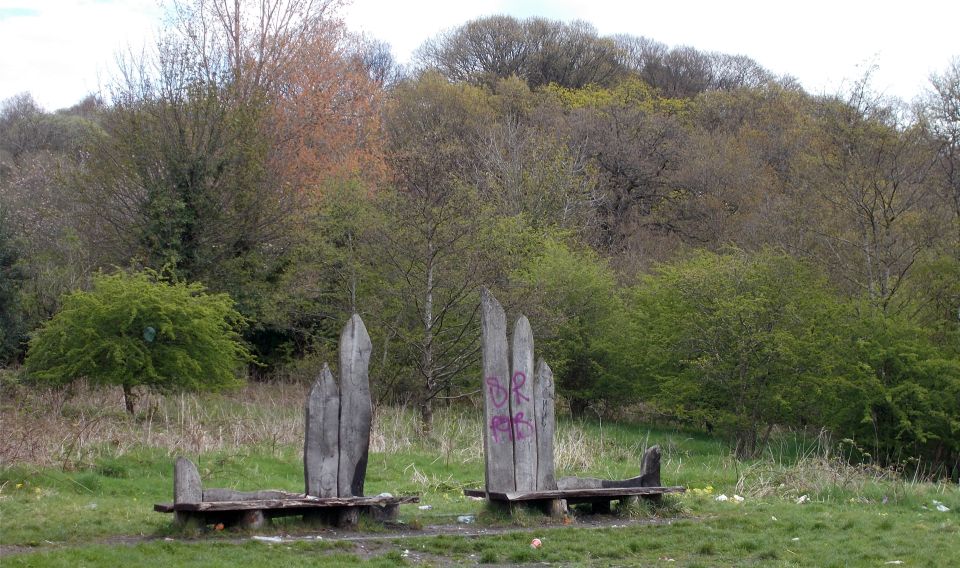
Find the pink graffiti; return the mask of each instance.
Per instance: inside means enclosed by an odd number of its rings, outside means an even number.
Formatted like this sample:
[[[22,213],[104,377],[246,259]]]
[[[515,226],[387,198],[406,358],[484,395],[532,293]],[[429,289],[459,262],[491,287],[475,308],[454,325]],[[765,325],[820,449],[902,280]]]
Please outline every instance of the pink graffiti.
[[[493,404],[496,409],[502,408],[508,401],[509,392],[503,386],[499,378],[494,376],[486,378],[486,382],[489,394],[489,399]]]
[[[507,441],[522,440],[533,436],[534,426],[530,420],[525,419],[523,412],[518,412],[512,417],[505,415],[496,415],[492,417],[489,427],[495,444]]]
[[[527,378],[525,374],[521,370],[514,373],[512,381],[512,390],[514,394],[514,403],[518,404],[522,401],[529,401],[530,399],[522,393],[520,389],[524,386]],[[518,382],[518,376],[520,380]]]
[[[490,400],[495,408],[499,409],[506,405],[508,401],[509,394],[512,390],[514,404],[519,404],[523,401],[528,401],[531,399],[520,391],[525,384],[527,378],[524,372],[517,371],[513,376],[510,392],[503,385],[500,378],[495,376],[487,377],[485,381],[487,386]]]

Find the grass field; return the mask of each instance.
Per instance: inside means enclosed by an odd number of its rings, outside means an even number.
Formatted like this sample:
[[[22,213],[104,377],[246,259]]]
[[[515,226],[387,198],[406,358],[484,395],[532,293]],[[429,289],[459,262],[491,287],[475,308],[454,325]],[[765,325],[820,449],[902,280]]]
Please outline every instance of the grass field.
[[[254,385],[228,396],[146,397],[136,418],[123,414],[118,394],[81,389],[69,399],[54,393],[4,392],[0,413],[3,434],[0,443],[0,563],[4,566],[223,566],[250,565],[293,566],[499,564],[547,563],[564,565],[781,566],[956,566],[960,557],[960,489],[955,485],[906,479],[892,471],[848,464],[825,439],[782,433],[762,459],[738,462],[721,441],[698,434],[628,424],[561,420],[556,443],[559,473],[619,478],[637,475],[643,449],[657,442],[663,447],[663,484],[687,486],[688,493],[655,507],[645,503],[602,518],[575,512],[564,523],[529,513],[506,516],[462,495],[462,488],[482,486],[483,470],[479,410],[462,407],[440,411],[430,439],[419,433],[410,412],[394,408],[377,409],[365,493],[418,493],[429,510],[402,506],[401,526],[386,528],[365,522],[357,533],[309,529],[290,519],[255,533],[235,531],[183,532],[173,527],[171,516],[152,512],[153,503],[172,500],[172,457],[183,454],[197,461],[205,487],[302,490],[302,404],[305,387],[294,385]],[[463,514],[476,517],[474,524],[456,523]],[[280,536],[282,541],[254,540],[253,536]],[[529,547],[533,537],[543,540],[540,550]]]

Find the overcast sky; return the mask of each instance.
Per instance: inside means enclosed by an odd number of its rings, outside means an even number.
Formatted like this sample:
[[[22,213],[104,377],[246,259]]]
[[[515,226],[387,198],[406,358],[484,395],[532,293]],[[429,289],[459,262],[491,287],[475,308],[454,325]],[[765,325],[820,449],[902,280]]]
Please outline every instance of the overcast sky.
[[[944,72],[951,57],[960,57],[960,1],[954,0],[796,0],[788,3],[771,0],[481,0],[354,0],[343,12],[350,28],[388,42],[401,63],[426,39],[475,18],[495,14],[509,14],[519,17],[540,16],[567,21],[579,19],[592,23],[601,35],[623,33],[651,38],[672,46],[689,45],[701,50],[748,55],[775,74],[792,74],[810,93],[835,93],[863,75],[866,68],[875,64],[874,89],[909,101],[927,87],[929,74]],[[150,40],[161,19],[157,0],[0,0],[0,101],[26,90],[48,111],[69,106],[108,83],[117,51],[130,46],[137,48]]]

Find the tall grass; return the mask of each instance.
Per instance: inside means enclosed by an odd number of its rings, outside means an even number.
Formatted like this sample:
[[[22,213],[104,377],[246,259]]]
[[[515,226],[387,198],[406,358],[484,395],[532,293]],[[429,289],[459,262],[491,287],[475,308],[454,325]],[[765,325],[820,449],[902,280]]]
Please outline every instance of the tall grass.
[[[299,452],[303,442],[303,406],[308,386],[297,382],[250,383],[241,390],[225,394],[141,394],[138,412],[130,417],[124,410],[121,389],[101,389],[79,384],[68,390],[34,390],[19,386],[5,389],[0,406],[0,468],[22,465],[78,470],[91,466],[99,460],[119,457],[141,447],[159,449],[172,456],[237,452],[255,446],[261,454],[290,456]],[[850,462],[824,432],[815,437],[792,433],[778,435],[762,457],[751,461],[737,460],[721,442],[701,435],[630,424],[560,419],[555,440],[555,457],[558,475],[589,475],[613,479],[638,475],[641,455],[648,446],[659,443],[663,451],[662,467],[664,484],[683,484],[690,487],[723,486],[749,498],[797,498],[805,494],[848,499],[870,500],[907,498],[920,479],[904,478],[898,471]],[[375,409],[370,446],[371,453],[389,456],[419,454],[434,463],[473,465],[483,463],[482,412],[478,404],[437,408],[430,435],[425,433],[413,409],[383,406]],[[412,464],[405,474],[414,480],[424,477],[418,485],[456,485],[447,472],[441,480]]]

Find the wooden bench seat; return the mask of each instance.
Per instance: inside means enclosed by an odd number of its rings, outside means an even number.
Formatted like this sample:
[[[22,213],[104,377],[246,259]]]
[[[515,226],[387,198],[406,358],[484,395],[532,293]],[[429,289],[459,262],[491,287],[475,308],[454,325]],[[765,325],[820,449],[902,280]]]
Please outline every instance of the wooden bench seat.
[[[339,498],[335,497],[320,498],[302,494],[292,494],[292,496],[276,499],[243,500],[235,501],[206,501],[191,503],[163,503],[153,505],[156,512],[177,514],[177,522],[184,524],[192,521],[201,524],[223,523],[230,526],[239,526],[243,528],[260,528],[267,518],[302,515],[305,519],[341,527],[351,527],[356,525],[360,513],[366,513],[379,520],[396,520],[399,505],[419,502],[419,496],[406,496],[392,497],[380,496]]]

